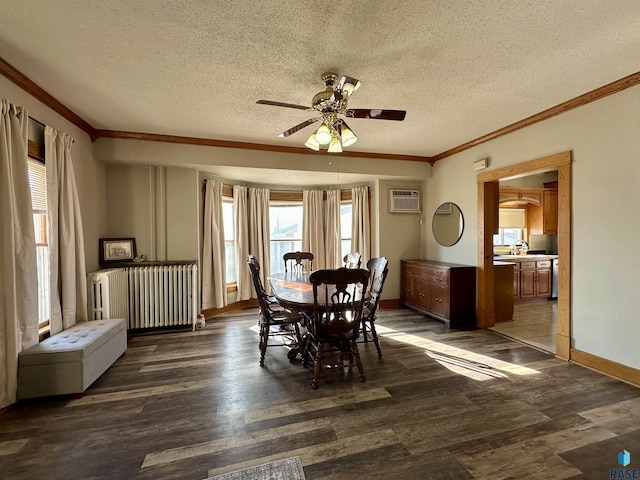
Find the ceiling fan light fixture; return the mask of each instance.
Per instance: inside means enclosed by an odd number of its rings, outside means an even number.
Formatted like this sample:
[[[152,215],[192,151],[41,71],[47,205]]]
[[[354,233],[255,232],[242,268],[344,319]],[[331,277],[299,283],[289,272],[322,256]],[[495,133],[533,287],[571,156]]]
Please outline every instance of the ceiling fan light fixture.
[[[316,142],[321,145],[326,145],[330,143],[332,139],[332,134],[327,125],[323,123],[317,130],[314,134]]]
[[[304,145],[313,150],[318,151],[320,150],[320,146],[316,138],[316,136],[314,132],[308,139]]]
[[[358,138],[350,128],[344,124],[343,124],[341,128],[341,142],[343,147],[348,147],[354,144],[358,139]]]
[[[337,136],[333,136],[331,140],[328,148],[328,152],[331,153],[340,153],[343,151],[341,143],[339,137],[336,135]]]

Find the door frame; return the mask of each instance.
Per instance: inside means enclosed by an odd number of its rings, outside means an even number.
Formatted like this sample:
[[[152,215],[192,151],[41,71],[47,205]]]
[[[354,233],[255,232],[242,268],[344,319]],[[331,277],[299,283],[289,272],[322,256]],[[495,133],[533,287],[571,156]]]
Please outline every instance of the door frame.
[[[478,174],[477,178],[478,188],[478,255],[477,259],[478,271],[478,301],[476,313],[477,327],[486,328],[495,326],[494,284],[493,277],[493,234],[497,233],[499,200],[498,182],[502,180],[521,177],[527,175],[542,173],[554,170],[558,170],[558,257],[559,261],[558,280],[558,321],[556,339],[556,356],[569,361],[571,353],[571,225],[571,185],[572,159],[571,150]]]

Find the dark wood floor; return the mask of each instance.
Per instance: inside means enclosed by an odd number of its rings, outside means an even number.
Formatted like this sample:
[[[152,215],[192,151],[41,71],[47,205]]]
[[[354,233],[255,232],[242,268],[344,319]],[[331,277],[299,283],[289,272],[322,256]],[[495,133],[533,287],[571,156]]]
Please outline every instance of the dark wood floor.
[[[610,469],[618,468],[617,453],[624,449],[632,453],[629,468],[638,468],[640,455],[640,389],[612,379],[489,332],[447,330],[443,324],[408,310],[383,310],[378,321],[384,358],[379,362],[372,342],[361,346],[367,381],[361,384],[356,372],[324,371],[318,391],[310,388],[312,372],[288,361],[284,348],[269,348],[264,369],[258,363],[255,310],[209,320],[204,330],[132,335],[127,352],[80,398],[59,398],[17,403],[0,415],[0,479],[199,479],[281,458],[300,456],[307,479],[522,479],[608,479]]]

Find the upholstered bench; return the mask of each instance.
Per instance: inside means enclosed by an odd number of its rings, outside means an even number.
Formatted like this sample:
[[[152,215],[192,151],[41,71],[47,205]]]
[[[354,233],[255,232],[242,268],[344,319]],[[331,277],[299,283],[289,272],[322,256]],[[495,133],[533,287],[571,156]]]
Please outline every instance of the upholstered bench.
[[[18,399],[57,395],[82,393],[127,350],[127,337],[126,320],[121,318],[81,322],[59,333],[20,353],[18,365]]]

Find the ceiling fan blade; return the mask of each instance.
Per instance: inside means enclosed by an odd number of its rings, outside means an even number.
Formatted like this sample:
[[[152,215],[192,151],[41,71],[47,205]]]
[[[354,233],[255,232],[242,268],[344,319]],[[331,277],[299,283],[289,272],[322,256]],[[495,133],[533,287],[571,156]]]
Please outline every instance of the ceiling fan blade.
[[[294,133],[310,125],[319,121],[321,117],[310,119],[295,126],[279,134],[278,137],[285,138]]]
[[[255,103],[259,104],[276,106],[306,110],[310,110],[310,108],[305,106],[294,104],[265,100],[259,100]]]
[[[360,118],[375,119],[390,120],[401,121],[405,119],[406,111],[402,110],[394,110],[372,109],[349,109],[345,111],[345,116],[352,118]]]

